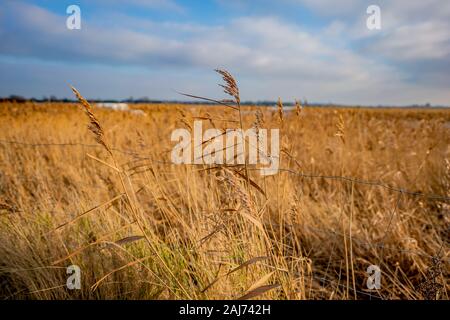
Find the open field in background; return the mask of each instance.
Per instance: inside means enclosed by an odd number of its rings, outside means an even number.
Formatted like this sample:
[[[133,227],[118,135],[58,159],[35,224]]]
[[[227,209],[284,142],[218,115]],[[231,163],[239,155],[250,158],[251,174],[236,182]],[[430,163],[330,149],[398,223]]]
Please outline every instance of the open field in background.
[[[401,109],[303,108],[300,114],[284,112],[282,123],[276,109],[261,108],[263,128],[280,128],[281,152],[280,172],[276,175],[263,177],[250,168],[251,185],[233,168],[215,168],[207,171],[208,165],[170,165],[170,153],[176,142],[169,142],[172,130],[192,124],[196,116],[209,117],[203,121],[204,127],[230,128],[237,127],[236,123],[221,120],[239,120],[235,110],[218,106],[162,105],[136,105],[131,107],[142,109],[147,115],[93,108],[104,131],[105,139],[112,149],[116,164],[87,128],[88,121],[80,104],[21,104],[5,103],[0,105],[0,266],[0,298],[48,299],[226,299],[239,298],[298,299],[419,299],[436,297],[431,286],[440,289],[437,298],[449,299],[449,252],[450,200],[432,199],[420,193],[450,197],[450,109]],[[80,265],[82,273],[81,290],[67,290],[66,285],[66,267],[72,264]],[[367,291],[367,267],[372,264],[380,266],[382,273],[381,290]],[[337,179],[337,175],[376,182],[420,194],[411,194],[357,181]],[[256,108],[243,107],[243,125],[249,129],[255,122]],[[430,284],[427,289],[419,290],[421,283]],[[335,136],[338,129],[344,137]]]

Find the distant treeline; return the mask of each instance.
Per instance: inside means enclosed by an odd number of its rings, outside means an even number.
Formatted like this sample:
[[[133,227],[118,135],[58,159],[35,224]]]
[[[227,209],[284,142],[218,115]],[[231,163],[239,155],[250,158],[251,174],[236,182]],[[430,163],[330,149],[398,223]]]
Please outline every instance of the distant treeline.
[[[139,99],[130,98],[121,100],[107,99],[87,99],[91,102],[98,103],[125,103],[158,104],[166,103],[169,104],[211,104],[211,102],[205,102],[201,100],[191,101],[167,100],[160,100],[145,98],[137,98]],[[61,99],[56,97],[32,98],[27,98],[17,95],[11,95],[8,97],[0,97],[0,102],[16,102],[20,103],[29,102],[51,102],[70,103],[74,103],[79,100],[65,98]],[[241,105],[264,105],[271,106],[276,105],[277,101],[241,101]],[[288,106],[292,106],[295,104],[291,102],[283,102],[283,105]],[[308,104],[306,101],[301,104]]]
[[[199,104],[210,105],[212,102],[205,102],[201,100],[191,101],[167,100],[162,100],[150,99],[146,97],[136,99],[130,98],[121,100],[107,99],[89,99],[90,102],[99,103],[118,103],[151,104]],[[11,95],[8,97],[0,97],[0,102],[14,102],[18,103],[33,102],[42,103],[46,102],[65,103],[77,103],[79,100],[65,98],[61,99],[53,96],[40,98],[27,98],[17,95]],[[366,105],[346,105],[330,103],[316,103],[318,102],[311,103],[305,100],[300,102],[304,106],[336,107],[369,107]],[[432,105],[429,103],[424,104],[418,104],[399,106],[375,105],[371,105],[371,107],[395,107],[418,108],[448,108],[449,106]],[[263,100],[261,101],[241,101],[241,105],[276,106],[277,101]],[[283,105],[288,107],[296,105],[292,102],[283,102]]]

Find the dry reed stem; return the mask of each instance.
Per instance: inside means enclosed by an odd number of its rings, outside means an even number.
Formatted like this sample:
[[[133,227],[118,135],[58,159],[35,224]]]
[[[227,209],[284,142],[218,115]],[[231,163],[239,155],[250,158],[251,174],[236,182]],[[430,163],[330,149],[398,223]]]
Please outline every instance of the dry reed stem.
[[[284,119],[283,104],[280,97],[279,97],[277,101],[277,110],[280,124],[281,123],[283,123]]]
[[[345,145],[345,124],[343,119],[342,114],[339,114],[339,119],[337,125],[336,123],[337,130],[335,134],[335,136],[339,137]]]
[[[240,103],[239,89],[237,83],[233,77],[228,71],[219,69],[215,69],[215,71],[221,75],[223,80],[226,84],[219,84],[224,90],[225,93],[231,96],[235,99],[235,102],[238,106]]]
[[[295,100],[295,104],[296,116],[299,117],[300,117],[301,113],[303,108],[301,104],[298,100]]]
[[[111,149],[108,146],[105,141],[103,128],[101,126],[99,122],[94,114],[92,110],[92,108],[88,101],[83,97],[81,95],[73,86],[70,86],[70,87],[74,93],[81,104],[82,104],[87,115],[89,117],[90,123],[88,127],[89,129],[94,135],[98,143],[105,147],[106,150],[112,155]]]

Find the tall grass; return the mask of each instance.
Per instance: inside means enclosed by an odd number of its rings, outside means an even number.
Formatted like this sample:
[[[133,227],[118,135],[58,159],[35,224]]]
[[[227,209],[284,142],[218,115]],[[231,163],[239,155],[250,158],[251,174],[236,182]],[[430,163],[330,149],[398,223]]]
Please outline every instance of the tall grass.
[[[218,106],[157,105],[139,106],[148,116],[97,109],[75,91],[88,118],[74,104],[1,104],[0,112],[0,137],[0,296],[5,299],[259,299],[448,299],[448,202],[335,178],[341,176],[380,182],[423,194],[450,195],[449,140],[449,110],[348,109],[302,107],[298,102],[293,112],[284,109],[280,100],[276,109],[241,106],[237,84],[229,73],[223,73],[226,92],[234,98]],[[282,170],[275,176],[261,177],[252,165],[237,166],[175,165],[170,163],[170,133],[175,128],[192,125],[192,119],[203,119],[204,128],[262,127],[282,129]],[[66,266],[79,265],[83,274],[81,290],[66,289]],[[379,291],[368,291],[366,268],[373,263],[382,269],[382,285]]]

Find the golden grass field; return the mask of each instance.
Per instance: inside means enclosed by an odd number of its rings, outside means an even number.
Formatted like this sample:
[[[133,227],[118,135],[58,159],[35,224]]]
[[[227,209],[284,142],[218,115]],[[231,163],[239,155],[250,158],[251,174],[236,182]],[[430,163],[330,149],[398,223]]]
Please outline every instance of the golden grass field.
[[[172,130],[189,126],[197,116],[202,118],[205,127],[234,128],[239,117],[235,110],[222,106],[190,105],[132,105],[145,112],[147,116],[92,107],[92,114],[102,129],[92,128],[111,151],[111,155],[87,127],[90,121],[82,104],[42,103],[0,103],[0,277],[0,298],[5,299],[399,299],[449,299],[449,280],[450,114],[450,109],[330,108],[304,107],[301,112],[241,106],[243,128],[254,126],[257,110],[261,110],[260,123],[264,128],[280,128],[281,151],[280,173],[272,176],[260,176],[250,165],[245,172],[239,167],[170,164],[170,152],[175,144],[169,140]],[[66,289],[66,267],[73,264],[81,267],[81,290]],[[381,270],[381,289],[370,291],[366,286],[368,265],[378,265]]]

